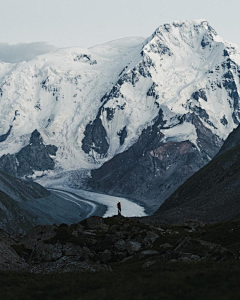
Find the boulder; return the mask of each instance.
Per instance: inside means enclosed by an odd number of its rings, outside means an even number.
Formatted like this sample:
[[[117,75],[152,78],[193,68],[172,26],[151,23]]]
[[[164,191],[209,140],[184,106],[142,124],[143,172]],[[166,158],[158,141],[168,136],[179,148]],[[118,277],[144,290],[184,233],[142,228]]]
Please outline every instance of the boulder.
[[[116,246],[117,250],[122,251],[126,250],[127,244],[126,246],[126,242],[122,239],[118,240],[115,244],[115,248]]]
[[[141,246],[142,245],[138,242],[130,241],[128,241],[126,245],[126,248],[129,254],[130,255],[134,253],[134,252],[138,252],[140,250]]]

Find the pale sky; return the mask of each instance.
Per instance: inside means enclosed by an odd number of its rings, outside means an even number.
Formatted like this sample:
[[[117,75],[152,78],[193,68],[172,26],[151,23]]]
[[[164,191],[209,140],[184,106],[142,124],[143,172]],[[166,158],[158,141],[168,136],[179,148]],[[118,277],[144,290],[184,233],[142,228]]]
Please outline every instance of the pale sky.
[[[88,47],[123,37],[136,36],[142,36],[147,37],[151,35],[157,27],[167,22],[172,22],[176,20],[206,19],[210,24],[221,36],[230,41],[240,45],[240,0],[187,0],[40,0],[0,0],[0,9],[1,13],[0,22],[0,43],[6,43],[10,44],[25,43],[46,42],[57,47],[69,47],[73,46]]]

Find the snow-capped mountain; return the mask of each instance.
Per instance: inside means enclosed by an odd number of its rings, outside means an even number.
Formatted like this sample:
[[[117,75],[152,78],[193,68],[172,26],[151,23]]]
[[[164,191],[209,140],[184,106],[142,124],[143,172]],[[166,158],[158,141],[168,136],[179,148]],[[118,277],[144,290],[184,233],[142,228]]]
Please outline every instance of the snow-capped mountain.
[[[156,183],[160,179],[161,190],[149,198],[161,197],[161,201],[167,196],[161,194],[175,189],[179,184],[207,162],[215,155],[230,132],[239,124],[240,116],[239,98],[240,84],[240,48],[222,39],[205,20],[177,22],[160,26],[148,39],[134,38],[123,39],[86,49],[71,48],[58,50],[39,56],[32,61],[15,64],[0,63],[0,158],[0,164],[4,170],[9,164],[16,174],[21,176],[33,173],[40,174],[46,169],[53,169],[57,172],[76,169],[94,169],[109,161],[100,171],[101,178],[93,172],[94,186],[106,192],[120,193],[124,192],[124,182],[139,175],[137,171],[122,183],[122,188],[105,187],[104,179],[115,186],[120,182],[111,181],[114,164],[114,176],[123,179],[127,170],[118,172],[120,162],[126,166],[124,159],[132,155],[132,161],[141,159],[142,176],[147,174],[145,166],[152,163],[149,172]],[[41,168],[41,162],[35,163],[27,160],[27,153],[33,152],[35,157],[44,146],[47,158],[54,162],[54,166]],[[143,194],[136,181],[133,185],[138,187],[129,193],[138,199]],[[37,145],[29,142],[35,129],[40,135]],[[180,169],[178,163],[179,157],[184,158]],[[169,182],[169,178],[174,178],[175,182]],[[172,176],[177,172],[181,173],[176,177]],[[50,145],[57,147],[53,150]]]
[[[36,129],[40,132],[45,143],[58,146],[56,159],[57,165],[65,169],[93,167],[92,161],[87,162],[89,157],[82,149],[82,142],[86,125],[95,118],[101,104],[101,99],[116,83],[124,66],[132,61],[133,66],[137,63],[136,52],[140,60],[143,38],[130,38],[87,49],[79,49],[73,48],[57,50],[38,57],[32,61],[15,64],[0,63],[0,94],[1,98],[0,115],[0,155],[17,153],[22,147],[28,144],[32,132]]]

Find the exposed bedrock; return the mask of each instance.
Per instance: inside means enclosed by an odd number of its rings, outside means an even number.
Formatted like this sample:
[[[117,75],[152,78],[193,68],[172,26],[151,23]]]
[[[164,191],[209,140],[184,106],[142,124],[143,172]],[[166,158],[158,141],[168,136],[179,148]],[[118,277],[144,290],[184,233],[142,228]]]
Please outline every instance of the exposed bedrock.
[[[208,129],[204,127],[200,119],[194,114],[189,114],[183,117],[183,121],[190,122],[195,126],[198,138],[197,141],[197,146],[188,140],[179,142],[175,141],[163,141],[164,134],[160,132],[165,123],[163,119],[162,111],[160,110],[159,115],[154,124],[144,129],[137,142],[126,151],[117,155],[98,169],[91,171],[92,178],[89,180],[89,184],[94,190],[115,195],[120,195],[134,199],[144,203],[148,208],[149,213],[155,211],[164,201],[168,197],[188,178],[203,166],[219,151],[222,141]]]
[[[32,175],[36,171],[53,170],[55,165],[54,159],[50,156],[55,156],[57,151],[57,147],[53,145],[45,145],[42,138],[40,134],[37,130],[33,130],[32,134],[28,145],[22,148],[18,153],[10,155],[10,154],[3,155],[0,159],[0,169],[9,174],[21,177],[23,176]]]

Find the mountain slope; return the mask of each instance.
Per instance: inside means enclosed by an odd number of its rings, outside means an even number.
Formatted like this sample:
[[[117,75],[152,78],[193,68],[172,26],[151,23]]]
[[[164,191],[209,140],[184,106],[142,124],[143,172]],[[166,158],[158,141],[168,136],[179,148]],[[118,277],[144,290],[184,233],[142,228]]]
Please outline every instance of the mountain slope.
[[[239,199],[240,187],[240,171],[239,167],[240,161],[240,147],[239,143],[234,147],[228,151],[224,151],[229,144],[233,144],[233,141],[239,141],[239,125],[238,128],[231,133],[225,142],[221,150],[222,154],[217,155],[212,161],[196,173],[190,178],[171,195],[150,219],[154,221],[169,222],[175,223],[187,219],[198,219],[205,222],[218,222],[226,220],[238,220],[240,217],[240,203]]]
[[[223,40],[205,20],[178,22],[162,25],[148,39],[132,38],[119,40],[87,49],[70,48],[57,50],[38,57],[32,61],[15,64],[0,64],[0,93],[1,97],[0,116],[0,164],[4,170],[6,165],[3,161],[7,154],[13,170],[24,170],[18,176],[29,175],[33,177],[48,173],[49,175],[69,170],[81,169],[90,170],[103,166],[92,173],[91,187],[106,192],[128,196],[154,205],[159,205],[185,180],[214,157],[230,132],[238,125],[240,117],[239,97],[240,85],[240,52],[239,48]],[[41,134],[43,144],[54,146],[56,156],[48,152],[54,164],[46,164],[44,168],[22,167],[25,162],[17,159],[21,150],[27,146],[35,129]]]
[[[159,139],[158,145],[148,143],[147,149],[143,149],[141,157],[133,155],[131,159],[135,159],[135,166],[129,164],[129,152],[134,152],[134,147],[138,147],[138,141],[142,139],[143,131],[135,145],[107,162],[98,170],[92,171],[92,178],[89,183],[93,188],[105,192],[116,194],[122,194],[145,202],[153,210],[163,202],[176,188],[201,167],[211,160],[217,153],[228,134],[239,122],[239,91],[239,51],[219,37],[206,21],[195,22],[181,22],[160,26],[147,42],[142,51],[143,61],[130,74],[125,74],[125,82],[122,78],[117,87],[118,91],[117,96],[109,94],[101,111],[103,120],[107,116],[106,112],[119,102],[126,107],[114,109],[108,124],[109,131],[119,118],[118,114],[124,114],[124,109],[128,112],[132,101],[131,117],[138,112],[139,116],[138,120],[145,120],[147,114],[155,115],[157,111],[162,112],[163,122],[158,127],[160,132],[156,133],[155,137]],[[143,88],[143,82],[151,82],[149,90],[144,95]],[[140,85],[145,104],[139,104],[139,95]],[[128,131],[125,126],[120,133],[124,130],[126,139]],[[137,122],[131,121],[128,128],[132,126]],[[128,78],[135,78],[133,82]],[[156,119],[152,119],[154,125]]]
[[[24,232],[29,229],[35,225],[34,219],[36,219],[36,215],[32,214],[26,209],[24,207],[24,203],[29,201],[33,201],[36,199],[49,196],[50,192],[38,184],[33,182],[27,182],[9,175],[5,173],[0,171],[0,224],[1,228],[11,233]]]
[[[58,147],[56,162],[58,166],[64,169],[72,169],[76,167],[86,167],[90,168],[92,164],[88,162],[88,157],[81,149],[81,142],[85,128],[90,119],[94,119],[101,104],[100,100],[106,92],[110,90],[122,71],[122,65],[136,59],[136,53],[140,53],[143,39],[139,38],[129,38],[96,47],[89,49],[73,48],[57,50],[38,57],[31,61],[17,64],[0,63],[0,90],[1,100],[0,113],[1,117],[0,124],[0,155],[17,153],[27,144],[33,131],[37,129],[41,134],[44,143],[54,145]]]
[[[63,223],[71,224],[79,221],[94,213],[97,214],[104,214],[105,207],[100,205],[92,205],[80,200],[84,198],[75,196],[71,197],[62,195],[65,193],[50,192],[40,185],[36,183],[23,180],[12,176],[0,171],[0,227],[9,233],[15,234],[22,233],[26,233],[36,225],[59,224]],[[92,207],[96,207],[96,212]]]

